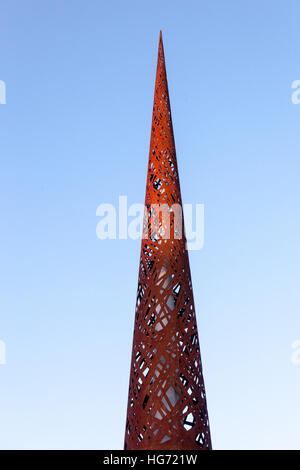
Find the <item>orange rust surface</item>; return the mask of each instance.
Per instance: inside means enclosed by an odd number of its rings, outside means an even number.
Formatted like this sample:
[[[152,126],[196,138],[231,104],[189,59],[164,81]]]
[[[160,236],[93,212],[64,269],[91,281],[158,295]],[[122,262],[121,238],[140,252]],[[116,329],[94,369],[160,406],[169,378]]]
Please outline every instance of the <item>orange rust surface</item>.
[[[194,303],[188,255],[185,238],[178,239],[175,235],[173,217],[171,223],[170,237],[166,240],[161,234],[161,218],[153,213],[152,205],[166,204],[170,207],[175,204],[182,205],[168,89],[162,37],[160,32],[155,88],[145,203],[144,236],[142,241],[130,376],[127,415],[124,448],[129,450],[138,449],[156,450],[181,449],[211,449],[211,442]]]

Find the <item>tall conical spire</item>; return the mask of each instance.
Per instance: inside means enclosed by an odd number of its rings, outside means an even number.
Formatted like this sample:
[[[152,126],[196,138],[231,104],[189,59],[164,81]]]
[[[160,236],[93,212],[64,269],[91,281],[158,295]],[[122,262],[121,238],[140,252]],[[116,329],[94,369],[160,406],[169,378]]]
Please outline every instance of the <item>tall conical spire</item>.
[[[167,449],[211,449],[211,442],[195,312],[189,262],[180,210],[182,206],[165,63],[162,35],[160,31],[153,111],[145,203],[144,232],[142,241],[131,365],[124,449]]]

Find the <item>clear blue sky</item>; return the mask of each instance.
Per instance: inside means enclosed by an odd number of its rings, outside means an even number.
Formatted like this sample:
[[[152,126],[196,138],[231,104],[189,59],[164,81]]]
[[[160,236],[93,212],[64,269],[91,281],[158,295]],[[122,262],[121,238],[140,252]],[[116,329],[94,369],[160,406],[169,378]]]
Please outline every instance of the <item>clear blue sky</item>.
[[[129,203],[144,201],[158,38],[160,28],[163,34],[183,202],[205,204],[205,242],[203,250],[191,252],[190,258],[213,444],[214,448],[300,448],[299,429],[300,366],[291,364],[291,343],[300,338],[300,241],[299,237],[300,107],[291,103],[291,82],[300,78],[299,24],[300,6],[298,0],[160,1],[9,1],[0,4],[0,77],[7,85],[7,105],[0,105],[0,211],[1,215],[0,308],[0,339],[6,342],[8,364],[0,366],[0,448],[122,448],[123,442],[140,245],[140,241],[100,241],[96,236],[96,207],[103,202],[116,203],[119,195],[127,195]]]

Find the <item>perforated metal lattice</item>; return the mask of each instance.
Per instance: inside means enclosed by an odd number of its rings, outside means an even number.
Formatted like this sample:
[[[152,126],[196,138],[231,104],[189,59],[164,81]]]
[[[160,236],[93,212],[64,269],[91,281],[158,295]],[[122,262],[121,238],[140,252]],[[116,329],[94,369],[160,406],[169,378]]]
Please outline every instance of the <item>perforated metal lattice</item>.
[[[149,159],[145,203],[144,236],[142,241],[131,366],[125,439],[124,449],[211,449],[211,442],[203,377],[188,255],[184,236],[180,239],[181,224],[170,214],[170,238],[162,236],[166,229],[155,205],[164,204],[170,207],[177,203],[181,208],[181,198],[166,73],[162,38],[160,33]]]

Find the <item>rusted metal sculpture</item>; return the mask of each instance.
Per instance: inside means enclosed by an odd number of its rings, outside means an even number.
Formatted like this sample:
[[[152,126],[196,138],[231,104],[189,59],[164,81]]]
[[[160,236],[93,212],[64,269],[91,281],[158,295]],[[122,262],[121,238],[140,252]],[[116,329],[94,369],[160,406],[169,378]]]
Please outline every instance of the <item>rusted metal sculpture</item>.
[[[142,240],[136,310],[124,448],[129,450],[138,449],[156,450],[171,449],[211,449],[211,442],[195,312],[188,255],[183,227],[183,218],[175,220],[175,209],[182,207],[180,188],[168,90],[162,37],[160,32],[148,170],[145,202],[144,231]],[[161,217],[167,212],[167,208],[174,208],[169,210],[169,218]],[[170,224],[169,231],[166,223],[166,219]]]

